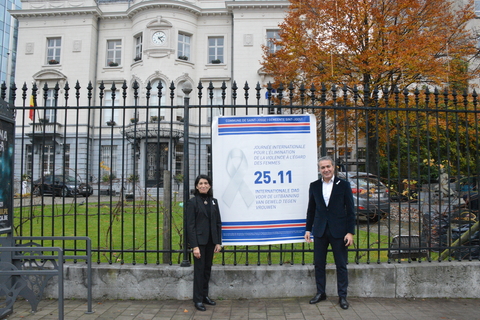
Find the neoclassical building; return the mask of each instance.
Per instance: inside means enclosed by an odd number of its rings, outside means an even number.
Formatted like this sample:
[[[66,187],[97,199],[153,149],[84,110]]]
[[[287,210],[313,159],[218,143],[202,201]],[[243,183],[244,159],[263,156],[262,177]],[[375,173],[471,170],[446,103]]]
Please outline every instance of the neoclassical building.
[[[262,44],[275,48],[268,40],[278,36],[278,25],[282,20],[289,5],[288,1],[154,0],[23,0],[21,10],[12,10],[10,14],[18,20],[18,48],[16,78],[18,106],[21,88],[25,83],[30,93],[34,82],[38,88],[35,113],[17,114],[16,161],[16,180],[26,173],[34,179],[53,172],[86,177],[92,181],[108,180],[105,176],[127,179],[133,177],[145,187],[161,187],[163,183],[162,171],[168,169],[175,175],[182,174],[183,126],[183,106],[184,97],[182,89],[187,82],[192,88],[190,104],[222,105],[222,83],[228,87],[225,104],[232,104],[231,87],[235,80],[242,89],[246,81],[253,88],[258,82],[262,87],[270,80],[261,72]],[[228,108],[192,109],[189,151],[202,159],[192,164],[192,175],[210,170],[210,141],[205,138],[211,117],[221,113],[228,114]],[[85,109],[72,110],[77,104],[73,93],[77,81],[82,88],[78,106],[103,106],[91,112]],[[204,84],[203,101],[198,100],[196,87],[200,81]],[[124,82],[129,86],[127,98],[122,98],[121,89]],[[139,84],[138,99],[134,100],[133,83]],[[63,101],[67,82],[70,88],[68,102]],[[214,87],[213,96],[208,96],[206,87],[211,83]],[[89,82],[93,86],[91,99],[86,95]],[[174,126],[172,131],[162,129],[166,124]],[[161,97],[157,96],[159,84],[163,87]],[[174,97],[170,93],[171,84],[176,88]],[[115,96],[111,94],[113,83],[117,90]],[[101,143],[104,138],[110,139],[108,144]],[[53,88],[58,82],[60,90]],[[147,83],[152,87],[147,93]],[[115,108],[125,105],[131,108]],[[103,83],[105,90],[98,89]]]

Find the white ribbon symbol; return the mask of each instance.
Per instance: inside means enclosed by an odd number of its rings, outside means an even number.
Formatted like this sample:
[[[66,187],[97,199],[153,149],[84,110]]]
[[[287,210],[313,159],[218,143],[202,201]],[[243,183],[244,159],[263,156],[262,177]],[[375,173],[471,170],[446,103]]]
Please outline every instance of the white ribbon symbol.
[[[247,160],[243,152],[239,149],[232,149],[229,153],[227,160],[226,168],[229,175],[231,179],[227,186],[223,195],[223,200],[228,207],[230,207],[234,200],[237,193],[239,192],[248,208],[252,204],[254,200],[254,196],[243,179],[246,173],[248,166]]]

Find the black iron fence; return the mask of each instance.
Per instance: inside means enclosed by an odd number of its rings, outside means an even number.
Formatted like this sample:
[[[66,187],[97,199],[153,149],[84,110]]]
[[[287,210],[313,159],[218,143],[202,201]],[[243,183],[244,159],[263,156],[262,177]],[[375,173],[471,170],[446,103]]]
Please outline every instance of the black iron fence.
[[[183,204],[190,194],[194,179],[199,173],[212,174],[211,123],[217,115],[237,115],[315,113],[318,123],[318,155],[332,155],[336,160],[338,175],[351,181],[357,209],[357,229],[354,246],[350,251],[350,262],[362,263],[423,260],[479,259],[478,196],[480,169],[478,96],[475,92],[459,94],[453,91],[381,89],[334,87],[255,86],[239,88],[236,84],[204,87],[200,82],[196,88],[175,88],[173,82],[167,89],[161,86],[140,88],[136,82],[128,86],[126,82],[119,86],[115,84],[82,87],[78,83],[72,88],[65,86],[21,88],[1,86],[1,99],[13,101],[16,106],[14,236],[86,236],[92,238],[92,252],[97,263],[179,264],[189,260],[183,225]],[[313,245],[301,244],[226,247],[214,262],[231,265],[246,264],[313,264]],[[69,251],[80,252],[87,250],[75,242],[46,240],[45,246],[59,246]]]

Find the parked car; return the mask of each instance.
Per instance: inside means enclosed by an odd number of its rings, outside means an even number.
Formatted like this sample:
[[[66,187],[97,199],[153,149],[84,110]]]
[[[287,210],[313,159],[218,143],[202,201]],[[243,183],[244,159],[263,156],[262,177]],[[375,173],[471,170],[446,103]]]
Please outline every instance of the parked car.
[[[372,221],[376,221],[390,213],[390,203],[389,190],[380,180],[376,175],[364,172],[337,172],[336,174],[338,177],[349,181],[352,189],[357,217],[364,217]]]
[[[34,194],[40,195],[45,194],[52,194],[59,195],[63,197],[81,195],[87,197],[93,194],[93,188],[88,184],[77,181],[74,177],[66,175],[47,175],[37,180],[33,181],[33,190]]]

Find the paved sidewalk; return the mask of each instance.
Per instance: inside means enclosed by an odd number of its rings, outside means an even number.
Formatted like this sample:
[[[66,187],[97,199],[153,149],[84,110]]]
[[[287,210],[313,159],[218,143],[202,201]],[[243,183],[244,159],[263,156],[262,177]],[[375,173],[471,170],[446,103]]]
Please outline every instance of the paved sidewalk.
[[[349,298],[350,306],[349,310],[342,310],[337,303],[337,297],[330,297],[326,300],[312,306],[308,303],[309,297],[297,298],[241,300],[217,300],[217,305],[213,307],[207,306],[207,311],[203,312],[196,311],[191,301],[164,300],[160,301],[150,300],[146,301],[136,300],[121,301],[117,300],[93,301],[93,314],[85,314],[88,308],[85,300],[65,300],[65,319],[77,319],[154,320],[186,320],[191,319],[238,320],[269,319],[279,320],[286,319],[346,319],[350,320],[359,319],[402,319],[429,320],[433,319],[480,320],[480,299],[397,299],[375,298]],[[57,300],[43,300],[39,305],[38,311],[32,315],[28,302],[22,300],[16,302],[14,306],[14,313],[6,319],[10,320],[25,319],[31,320],[42,319],[58,319]]]

